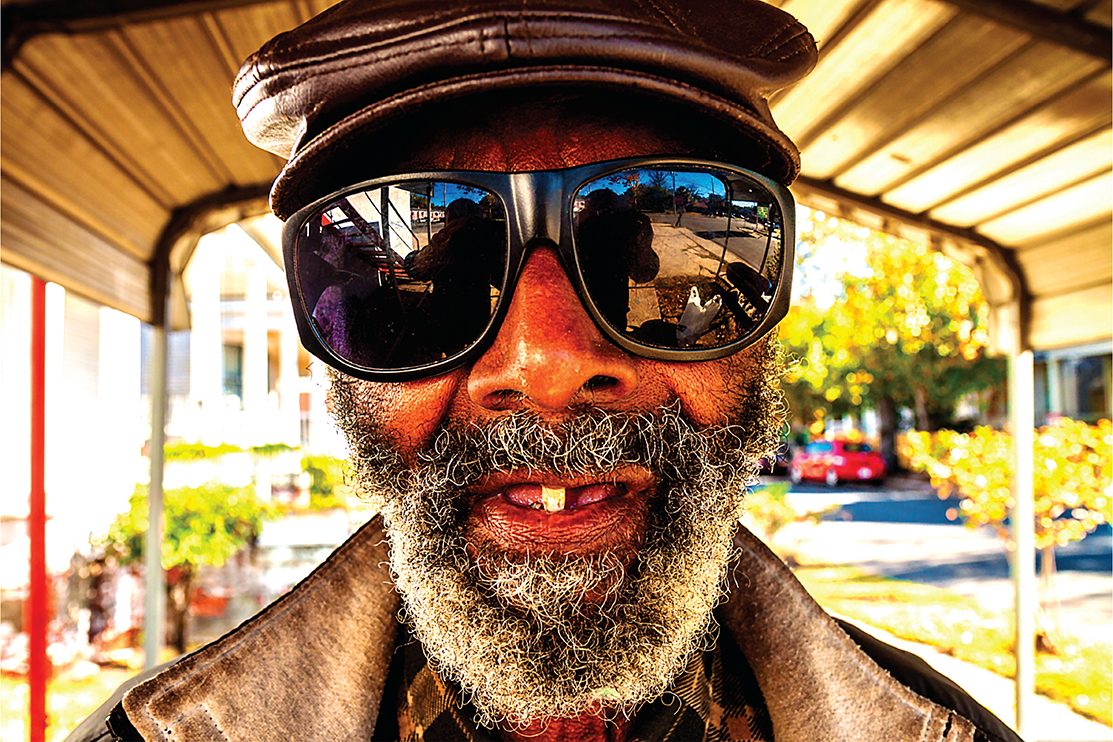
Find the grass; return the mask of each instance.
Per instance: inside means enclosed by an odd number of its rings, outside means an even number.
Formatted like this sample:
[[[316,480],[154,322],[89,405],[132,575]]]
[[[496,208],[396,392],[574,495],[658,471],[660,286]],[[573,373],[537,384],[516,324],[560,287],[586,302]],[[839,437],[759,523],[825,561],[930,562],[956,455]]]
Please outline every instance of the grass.
[[[48,725],[46,742],[61,742],[72,729],[103,703],[122,682],[134,674],[131,670],[112,668],[100,668],[98,672],[84,677],[77,677],[65,670],[57,671],[48,688],[47,701]],[[5,742],[19,742],[27,738],[27,724],[28,685],[24,677],[5,674],[0,680],[0,737]]]
[[[90,663],[55,668],[47,690],[47,708],[48,724],[46,742],[60,742],[80,723],[107,700],[120,684],[140,671],[142,659],[137,653],[132,668],[120,666],[95,666]],[[29,734],[26,727],[29,688],[26,677],[6,672],[0,678],[0,742],[24,742]],[[161,660],[166,662],[175,656],[170,650],[164,649]]]
[[[830,611],[884,630],[900,638],[929,645],[960,659],[1010,678],[1015,676],[1015,662],[1012,649],[1013,629],[1011,616],[987,609],[974,599],[940,588],[871,575],[851,567],[805,565],[797,568],[796,575],[818,602]],[[1113,688],[1111,684],[1111,644],[1107,641],[1092,641],[1062,633],[1053,636],[1058,653],[1037,652],[1036,691],[1065,704],[1079,713],[1107,725],[1113,725]]]

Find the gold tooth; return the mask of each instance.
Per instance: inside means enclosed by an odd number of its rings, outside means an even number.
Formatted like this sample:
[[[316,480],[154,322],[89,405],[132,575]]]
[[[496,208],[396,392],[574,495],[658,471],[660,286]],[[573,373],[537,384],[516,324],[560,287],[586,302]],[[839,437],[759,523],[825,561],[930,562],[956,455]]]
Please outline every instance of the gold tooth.
[[[566,498],[566,489],[563,487],[549,487],[545,485],[541,485],[541,496],[542,502],[546,511],[551,513],[564,509]]]

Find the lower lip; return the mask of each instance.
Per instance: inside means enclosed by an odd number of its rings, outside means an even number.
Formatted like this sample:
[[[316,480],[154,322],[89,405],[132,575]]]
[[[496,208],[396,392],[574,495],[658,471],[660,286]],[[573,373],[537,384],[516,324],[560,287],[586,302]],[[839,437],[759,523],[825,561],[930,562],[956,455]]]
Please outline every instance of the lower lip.
[[[641,546],[648,519],[647,492],[622,491],[594,501],[587,501],[600,494],[587,486],[578,496],[574,507],[551,513],[517,504],[502,493],[479,500],[473,505],[467,527],[467,537],[470,544],[478,548],[490,547],[517,553],[589,554]]]

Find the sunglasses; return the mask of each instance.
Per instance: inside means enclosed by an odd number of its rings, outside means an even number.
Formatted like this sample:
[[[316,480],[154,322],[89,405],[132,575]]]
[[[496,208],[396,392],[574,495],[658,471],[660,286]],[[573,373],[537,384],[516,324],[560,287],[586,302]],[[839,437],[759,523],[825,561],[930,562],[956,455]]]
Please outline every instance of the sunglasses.
[[[783,318],[788,309],[794,244],[794,203],[786,187],[752,171],[716,162],[681,158],[636,158],[552,171],[515,173],[432,171],[379,178],[353,185],[301,209],[286,221],[283,234],[284,260],[302,344],[315,356],[349,375],[369,380],[396,381],[432,376],[474,361],[493,341],[506,314],[528,252],[535,246],[553,247],[585,309],[605,337],[631,354],[664,361],[702,361],[725,357],[759,340]]]

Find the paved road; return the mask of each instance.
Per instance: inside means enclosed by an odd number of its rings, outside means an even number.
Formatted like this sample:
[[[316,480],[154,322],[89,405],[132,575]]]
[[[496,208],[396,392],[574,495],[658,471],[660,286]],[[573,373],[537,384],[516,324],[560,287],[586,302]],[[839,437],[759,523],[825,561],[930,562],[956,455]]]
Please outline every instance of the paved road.
[[[956,503],[939,499],[927,481],[894,478],[883,487],[844,485],[834,488],[808,483],[794,486],[789,497],[797,510],[819,510],[836,504],[839,510],[817,526],[800,526],[785,534],[799,545],[801,555],[820,561],[858,566],[879,574],[944,587],[975,597],[992,607],[1008,608],[1014,600],[1006,556],[1000,541],[990,529],[971,530],[947,518],[947,510]],[[1070,632],[1107,638],[1113,635],[1113,533],[1107,525],[1087,538],[1056,550],[1061,625]]]

